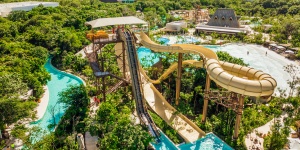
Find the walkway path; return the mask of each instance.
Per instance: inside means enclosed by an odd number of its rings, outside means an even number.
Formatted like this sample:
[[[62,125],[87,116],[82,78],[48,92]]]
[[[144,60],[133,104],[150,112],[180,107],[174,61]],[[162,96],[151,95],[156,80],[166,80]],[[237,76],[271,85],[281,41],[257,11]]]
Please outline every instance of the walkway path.
[[[89,150],[95,150],[97,149],[96,145],[98,141],[98,136],[91,136],[90,132],[85,132],[85,140],[84,138],[86,149]],[[90,109],[89,118],[93,118],[92,119],[96,117],[98,108],[99,108],[99,105],[96,104],[93,99],[95,97],[91,97],[90,100],[90,106],[91,104]]]
[[[86,149],[89,150],[94,150],[98,149],[96,145],[98,141],[98,137],[96,136],[91,136],[90,132],[86,132],[85,135],[85,141]]]

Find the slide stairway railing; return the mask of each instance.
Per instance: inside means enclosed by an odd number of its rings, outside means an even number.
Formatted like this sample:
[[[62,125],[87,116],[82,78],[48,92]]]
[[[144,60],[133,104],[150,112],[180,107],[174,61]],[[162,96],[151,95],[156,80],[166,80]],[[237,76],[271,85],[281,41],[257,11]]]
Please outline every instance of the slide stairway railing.
[[[120,81],[112,87],[105,93],[108,94],[109,94],[113,92],[121,86],[125,81],[122,80]]]
[[[127,52],[127,56],[129,64],[131,79],[133,94],[135,98],[137,113],[142,122],[147,126],[152,136],[156,138],[156,142],[160,143],[159,134],[158,130],[149,114],[148,115],[147,109],[145,104],[142,90],[141,85],[140,75],[136,49],[135,44],[135,40],[130,31],[128,30],[127,30],[123,32],[119,30],[119,34],[121,35],[121,39],[125,42],[125,48]]]

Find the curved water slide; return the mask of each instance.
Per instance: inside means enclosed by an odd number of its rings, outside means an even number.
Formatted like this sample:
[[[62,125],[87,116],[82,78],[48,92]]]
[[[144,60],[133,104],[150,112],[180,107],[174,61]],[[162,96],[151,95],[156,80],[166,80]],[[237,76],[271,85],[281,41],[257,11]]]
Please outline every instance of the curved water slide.
[[[140,67],[140,71],[145,78],[150,82],[154,84],[158,84],[169,76],[172,72],[176,70],[178,66],[178,63],[173,63],[157,80],[153,80],[149,78],[141,66]],[[182,62],[182,66],[188,65],[193,66],[198,68],[202,68],[203,67],[203,63],[202,61],[192,60],[186,60]]]
[[[141,86],[143,87],[142,93],[143,91],[143,96],[148,104],[152,110],[156,113],[168,124],[177,131],[179,135],[184,138],[185,142],[191,142],[195,141],[203,136],[205,136],[205,132],[200,129],[200,128],[187,118],[183,115],[179,113],[175,113],[178,111],[176,109],[172,107],[158,90],[153,86],[151,82],[158,84],[177,68],[177,63],[176,63],[172,65],[171,66],[158,80],[151,80],[146,74],[140,64],[139,66],[139,70],[141,74],[140,78],[141,82],[141,83],[145,83]],[[198,67],[202,67],[204,63],[194,60],[188,60],[183,62],[184,65],[192,65]],[[120,54],[122,51],[123,47],[122,43],[118,43],[114,46],[116,55]],[[121,69],[122,67],[122,61],[118,59],[118,64]],[[126,70],[130,70],[131,67],[126,67]],[[126,59],[126,62],[128,62],[128,59]],[[149,82],[144,82],[147,81]]]
[[[154,137],[155,135],[155,126],[143,105],[143,101],[142,98],[144,98],[152,110],[156,113],[173,128],[178,132],[178,134],[182,136],[186,142],[192,142],[204,136],[205,136],[205,132],[200,129],[200,128],[187,118],[183,114],[177,113],[176,109],[171,106],[165,99],[161,93],[149,82],[145,83],[147,75],[143,75],[144,71],[140,66],[138,60],[132,51],[136,49],[131,46],[129,46],[132,41],[127,40],[123,33],[118,33],[122,36],[125,42],[124,46],[122,43],[117,43],[114,48],[115,48],[115,52],[118,57],[122,53],[123,45],[126,50],[127,57],[125,63],[128,64],[125,69],[130,71],[132,86],[133,84],[133,91],[135,98],[137,106],[137,112],[143,117],[140,117],[143,121],[148,126],[149,130]],[[189,60],[184,62],[184,64],[189,65],[200,66],[204,65],[202,63],[194,60]],[[176,69],[177,65],[175,64],[167,70],[166,76],[172,72]],[[122,70],[122,66],[123,62],[122,60],[117,60],[120,69]],[[141,72],[141,74],[138,74],[137,71]],[[131,62],[135,60],[138,62]],[[138,87],[140,84],[140,88]],[[149,121],[146,120],[149,119]]]
[[[252,68],[230,63],[224,62],[219,61],[216,53],[211,50],[204,47],[199,46],[190,44],[175,44],[168,46],[159,45],[151,40],[144,32],[140,34],[141,39],[140,43],[144,46],[156,52],[167,52],[188,53],[199,54],[201,58],[203,58],[204,63],[204,67],[207,71],[210,78],[212,80],[217,84],[226,89],[243,95],[260,97],[261,96],[271,96],[276,88],[277,84],[276,80],[268,74],[261,72],[263,71],[257,70]]]

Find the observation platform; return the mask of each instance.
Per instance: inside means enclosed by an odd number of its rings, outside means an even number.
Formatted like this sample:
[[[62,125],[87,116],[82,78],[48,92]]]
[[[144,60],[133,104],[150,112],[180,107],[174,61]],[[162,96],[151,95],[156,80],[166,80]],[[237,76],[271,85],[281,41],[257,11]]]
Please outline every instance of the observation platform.
[[[115,43],[122,42],[122,40],[117,36],[119,35],[112,33],[113,34],[109,34],[104,31],[99,30],[101,31],[99,32],[98,30],[98,32],[94,34],[95,33],[89,33],[86,35],[89,40],[95,44],[104,44]]]

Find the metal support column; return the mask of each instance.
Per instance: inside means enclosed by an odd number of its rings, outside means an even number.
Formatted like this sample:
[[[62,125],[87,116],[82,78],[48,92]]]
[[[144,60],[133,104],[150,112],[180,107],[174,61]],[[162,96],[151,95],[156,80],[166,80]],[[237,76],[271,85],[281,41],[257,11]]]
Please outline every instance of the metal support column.
[[[211,81],[208,74],[206,76],[205,89],[204,102],[203,109],[202,122],[205,122],[206,120],[207,110],[209,97],[210,83]]]
[[[237,112],[236,116],[236,120],[235,124],[234,131],[233,139],[237,139],[238,137],[240,124],[242,115],[243,108],[244,102],[244,97],[245,96],[241,95],[239,97],[239,103]]]
[[[180,90],[181,83],[182,71],[182,59],[183,55],[184,54],[180,53],[178,55],[178,69],[177,73],[176,88],[176,95],[175,104],[177,105],[179,104]]]
[[[99,89],[98,78],[96,78],[96,84],[95,82],[96,88],[96,95],[100,94],[99,93]]]
[[[125,62],[126,64],[125,58],[126,60],[125,56],[125,52],[126,54],[125,49],[125,45],[123,41],[122,43],[122,52],[123,56],[122,54],[123,68],[123,78],[126,79],[126,65]]]
[[[102,79],[102,91],[101,89],[102,93],[102,101],[105,102],[106,101],[106,97],[105,84],[105,76],[101,77]],[[100,55],[101,59],[101,71],[104,71],[104,60],[102,48],[103,48],[102,46],[101,49],[100,48],[101,51],[101,55],[100,53],[101,57]]]

